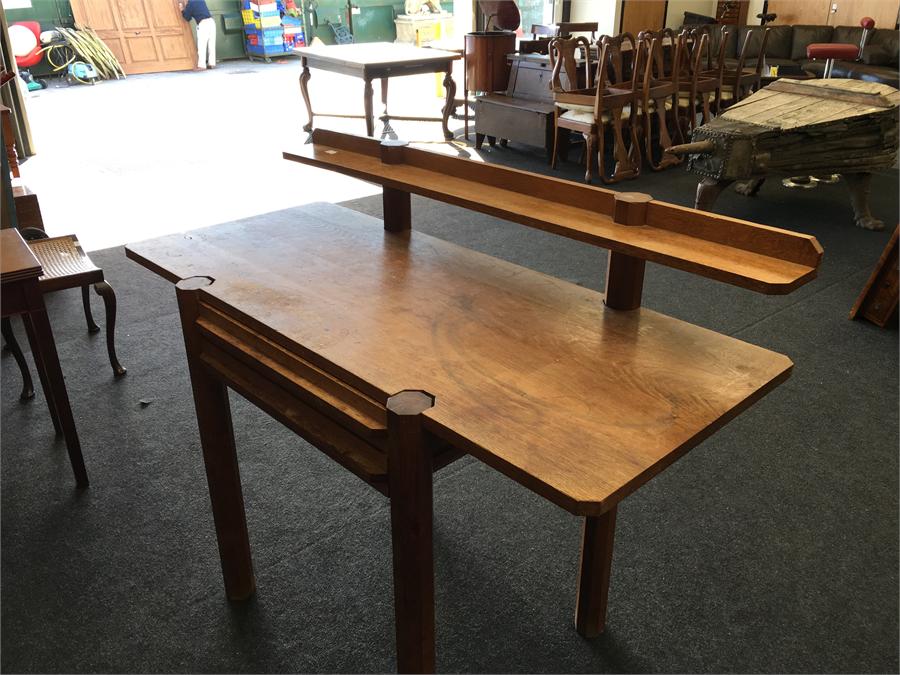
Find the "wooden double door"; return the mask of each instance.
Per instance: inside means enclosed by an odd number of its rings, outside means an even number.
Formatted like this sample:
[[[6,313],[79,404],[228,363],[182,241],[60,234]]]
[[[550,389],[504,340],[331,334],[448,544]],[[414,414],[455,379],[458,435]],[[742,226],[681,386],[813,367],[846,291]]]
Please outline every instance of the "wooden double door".
[[[119,60],[126,74],[133,74],[191,69],[196,65],[196,48],[191,27],[182,17],[177,5],[177,0],[70,0],[74,17],[78,24],[94,29]]]

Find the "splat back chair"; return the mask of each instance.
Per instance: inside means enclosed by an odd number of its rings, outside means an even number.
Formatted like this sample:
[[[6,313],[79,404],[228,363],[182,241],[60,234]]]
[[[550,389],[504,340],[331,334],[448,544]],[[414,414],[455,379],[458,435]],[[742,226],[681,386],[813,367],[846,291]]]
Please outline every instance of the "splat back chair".
[[[682,143],[683,139],[677,117],[677,104],[679,89],[679,74],[682,55],[681,44],[670,28],[659,31],[644,31],[638,34],[639,49],[643,52],[644,69],[641,91],[641,103],[640,126],[643,134],[645,157],[653,170],[661,170],[680,163],[681,158],[664,150],[672,145],[672,133]],[[657,134],[658,142],[654,144],[653,117],[657,120]],[[668,38],[670,58],[666,58],[665,42]],[[661,157],[656,160],[657,153]]]
[[[724,81],[725,64],[725,51],[728,37],[726,24],[720,27],[719,39],[714,39],[713,29],[710,25],[692,30],[692,36],[696,40],[700,33],[704,33],[708,36],[707,43],[703,46],[700,56],[699,70],[698,77],[714,83],[714,98],[709,101],[713,112],[717,114],[721,104],[721,93]]]
[[[623,77],[624,72],[622,59],[611,56],[611,52],[620,51],[619,43],[611,46],[605,37],[601,44],[596,74],[596,86],[592,86],[591,70],[588,63],[585,76],[588,88],[564,90],[559,76],[564,67],[571,83],[573,74],[577,76],[576,47],[588,54],[589,46],[585,38],[557,39],[551,42],[551,60],[555,64],[551,81],[556,106],[553,163],[555,169],[562,133],[573,131],[582,134],[585,140],[585,181],[590,183],[593,173],[595,147],[601,179],[608,184],[640,175],[640,155],[634,123],[636,98],[635,83],[633,78],[618,88],[609,82],[609,71]],[[607,126],[613,127],[615,168],[611,175],[607,168],[605,158],[605,131]],[[625,144],[625,127],[631,143]],[[576,40],[583,40],[575,47]]]
[[[531,27],[531,40],[521,40],[519,43],[519,49],[520,53],[548,54],[550,40],[558,35],[558,29],[556,25],[534,24]]]
[[[590,42],[596,42],[595,35],[599,26],[598,22],[561,22],[557,24],[558,30],[557,35],[561,37],[571,37],[573,33],[581,33],[590,32]]]
[[[560,150],[567,154],[568,148],[568,132],[574,131],[584,136],[586,147],[586,156],[590,155],[597,133],[596,121],[594,117],[594,99],[591,94],[593,81],[590,60],[590,43],[587,38],[581,36],[573,38],[555,38],[550,41],[549,53],[552,70],[550,87],[554,97],[554,142],[551,165],[555,170]],[[587,159],[588,164],[584,179],[589,182],[591,178],[591,160]],[[583,80],[584,88],[578,86],[580,79],[579,68],[584,68]],[[582,59],[581,65],[577,62],[579,53]],[[561,146],[561,134],[566,134]],[[567,85],[563,83],[563,73]]]
[[[124,375],[126,370],[117,359],[114,342],[116,311],[116,298],[113,288],[104,278],[103,269],[97,268],[85,253],[74,234],[59,237],[32,239],[27,243],[43,268],[43,275],[39,280],[39,288],[43,294],[65,289],[80,287],[85,316],[89,333],[98,333],[100,329],[95,323],[90,309],[89,288],[92,284],[95,292],[103,298],[106,315],[106,341],[109,360],[116,377]],[[2,335],[6,344],[12,352],[22,373],[23,385],[20,400],[33,398],[34,390],[27,364],[13,333],[9,318],[2,319]],[[43,373],[39,370],[39,376],[43,377]]]
[[[683,31],[679,38],[684,53],[678,103],[680,124],[683,136],[686,136],[698,126],[708,123],[712,117],[712,111],[718,108],[723,84],[720,74],[714,68],[711,74],[707,67],[712,63],[710,56],[710,39],[707,31]]]
[[[604,91],[603,97],[599,97],[601,122],[612,129],[613,139],[614,170],[610,173],[605,169],[604,134],[601,134],[598,151],[600,176],[604,183],[613,183],[638,177],[641,169],[641,155],[638,131],[638,113],[642,92],[642,53],[634,36],[630,33],[625,32],[615,36],[603,36],[601,43],[603,50],[598,60],[596,80],[600,89]]]
[[[762,35],[760,48],[757,55],[755,67],[748,67],[747,63],[750,44],[757,30],[748,30],[742,46],[737,66],[733,69],[725,68],[723,74],[723,84],[719,109],[723,110],[745,98],[758,89],[760,85],[770,29],[765,27]]]

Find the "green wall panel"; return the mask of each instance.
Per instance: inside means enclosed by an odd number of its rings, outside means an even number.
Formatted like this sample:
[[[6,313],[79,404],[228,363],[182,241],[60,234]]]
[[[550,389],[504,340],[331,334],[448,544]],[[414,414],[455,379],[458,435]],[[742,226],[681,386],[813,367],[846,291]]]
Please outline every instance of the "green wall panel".
[[[353,15],[354,36],[357,42],[393,41],[396,37],[394,17],[404,11],[404,2],[387,3],[383,0],[354,0],[354,4],[360,8],[360,12]],[[216,20],[217,30],[217,56],[222,60],[245,57],[243,30],[227,29],[225,18],[230,16],[229,26],[237,22],[232,21],[240,15],[241,0],[206,0],[211,12]],[[38,20],[45,29],[58,25],[73,26],[74,20],[69,0],[32,0],[32,8],[7,10],[8,22]],[[334,43],[333,33],[326,22],[345,23],[347,17],[346,0],[319,0],[316,10],[318,26],[305,25],[307,39],[317,36],[327,44]],[[37,75],[46,75],[51,69],[43,62],[31,71]],[[452,0],[442,4],[447,11],[452,11]],[[304,21],[309,24],[310,14],[307,10],[304,14]]]
[[[396,38],[394,18],[404,12],[404,2],[386,3],[382,0],[354,0],[353,4],[359,7],[360,12],[353,15],[353,31],[356,42],[393,42]],[[326,22],[346,24],[347,20],[346,0],[318,0],[316,12],[318,26],[307,26],[308,35],[319,37],[327,44],[334,43],[333,32]],[[441,4],[445,10],[452,11],[452,0]],[[304,20],[309,23],[310,12],[306,11]]]

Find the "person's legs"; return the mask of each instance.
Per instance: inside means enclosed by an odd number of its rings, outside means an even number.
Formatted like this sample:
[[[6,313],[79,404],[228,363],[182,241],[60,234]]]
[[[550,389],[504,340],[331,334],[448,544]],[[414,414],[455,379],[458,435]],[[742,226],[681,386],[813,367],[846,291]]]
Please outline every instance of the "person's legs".
[[[216,65],[216,34],[215,21],[210,19],[204,23],[209,23],[208,48],[208,66],[213,69]]]
[[[198,56],[197,69],[205,69],[207,65],[207,52],[209,40],[209,31],[210,25],[214,22],[206,20],[202,20],[197,25],[197,46]]]

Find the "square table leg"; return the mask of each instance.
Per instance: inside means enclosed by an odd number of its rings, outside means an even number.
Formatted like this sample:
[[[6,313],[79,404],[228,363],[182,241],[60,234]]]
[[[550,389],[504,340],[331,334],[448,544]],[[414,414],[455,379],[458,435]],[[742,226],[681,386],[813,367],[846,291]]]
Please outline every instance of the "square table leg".
[[[55,344],[42,293],[39,288],[37,278],[33,278],[23,286],[29,310],[21,315],[53,423],[56,430],[64,435],[69,458],[78,487],[87,487],[89,483],[78,436]]]
[[[585,637],[596,637],[605,630],[609,584],[613,551],[616,514],[616,507],[599,516],[589,516],[584,519],[579,579],[576,606],[575,622],[577,632]]]
[[[373,95],[372,79],[368,76],[364,76],[364,110],[367,134],[367,136],[372,137],[374,136],[374,118]]]
[[[432,519],[433,512],[432,491],[432,459],[422,426],[422,413],[434,405],[434,398],[422,391],[403,391],[388,399],[388,473],[392,536],[397,669],[401,673],[433,673],[435,666],[435,639]]]
[[[223,574],[227,597],[231,600],[244,600],[254,593],[255,583],[237,458],[227,388],[201,361],[199,331],[196,324],[199,306],[199,289],[214,282],[206,277],[193,277],[180,281],[176,287],[201,443]]]

